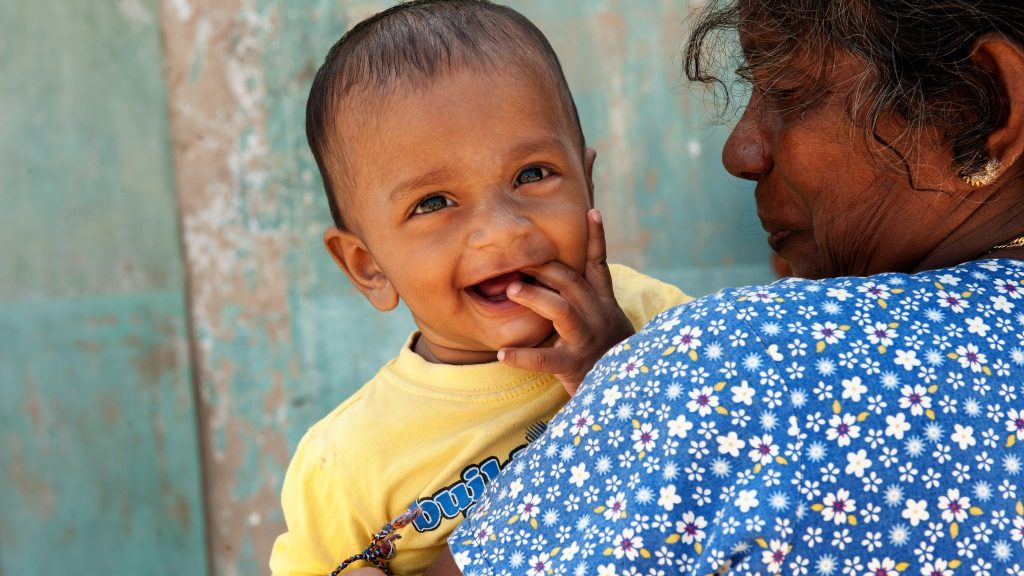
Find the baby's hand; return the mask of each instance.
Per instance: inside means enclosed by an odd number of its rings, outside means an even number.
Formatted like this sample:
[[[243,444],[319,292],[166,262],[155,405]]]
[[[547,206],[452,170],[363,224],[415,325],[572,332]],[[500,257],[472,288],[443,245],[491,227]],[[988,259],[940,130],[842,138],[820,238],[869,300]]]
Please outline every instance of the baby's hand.
[[[498,359],[513,367],[553,374],[560,380],[568,393],[574,395],[585,376],[599,358],[613,346],[634,334],[634,328],[615,299],[610,272],[607,265],[604,231],[600,213],[591,209],[588,213],[588,232],[587,259],[584,277],[562,263],[553,261],[526,271],[552,290],[542,286],[514,283],[507,290],[508,298],[551,320],[559,338],[552,348],[504,348],[498,351]]]

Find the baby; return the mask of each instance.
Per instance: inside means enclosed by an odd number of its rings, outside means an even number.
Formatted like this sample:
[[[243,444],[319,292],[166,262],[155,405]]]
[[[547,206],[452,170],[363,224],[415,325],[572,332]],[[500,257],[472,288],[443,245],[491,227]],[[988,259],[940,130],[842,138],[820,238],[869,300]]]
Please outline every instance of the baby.
[[[523,16],[506,7],[479,0],[422,0],[401,4],[359,23],[334,45],[315,78],[307,105],[307,136],[322,175],[334,223],[323,236],[327,250],[354,285],[378,310],[389,311],[404,301],[419,328],[374,378],[307,432],[297,449],[284,482],[282,500],[288,531],[277,539],[270,562],[274,574],[329,574],[343,559],[361,551],[385,522],[417,504],[422,512],[403,533],[390,567],[397,574],[421,573],[445,545],[445,540],[499,470],[546,425],[601,355],[659,312],[690,299],[680,290],[621,266],[607,265],[601,215],[592,207],[594,149],[586,148],[576,109],[557,58],[541,32]]]

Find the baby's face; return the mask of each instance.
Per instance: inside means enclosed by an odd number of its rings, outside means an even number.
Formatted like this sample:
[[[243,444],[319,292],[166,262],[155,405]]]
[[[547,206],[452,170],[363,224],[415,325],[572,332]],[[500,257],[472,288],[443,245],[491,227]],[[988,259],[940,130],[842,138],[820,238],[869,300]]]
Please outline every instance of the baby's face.
[[[583,274],[587,239],[586,213],[590,206],[593,152],[584,154],[552,88],[526,74],[480,75],[466,70],[437,80],[423,90],[392,97],[385,102],[360,102],[373,121],[360,121],[358,129],[345,126],[347,158],[354,187],[345,197],[343,217],[394,290],[409,307],[422,334],[416,350],[432,361],[457,364],[491,362],[502,346],[536,346],[552,335],[552,323],[504,296],[511,281],[533,281],[521,270],[556,260]]]

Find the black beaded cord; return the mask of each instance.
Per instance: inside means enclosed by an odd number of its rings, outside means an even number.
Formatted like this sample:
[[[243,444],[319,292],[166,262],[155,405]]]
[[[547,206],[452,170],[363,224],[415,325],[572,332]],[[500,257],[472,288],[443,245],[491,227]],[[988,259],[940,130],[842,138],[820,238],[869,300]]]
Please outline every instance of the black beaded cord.
[[[394,542],[402,537],[397,532],[415,520],[423,510],[418,506],[414,506],[384,525],[382,529],[373,536],[367,548],[361,552],[351,556],[340,564],[328,576],[336,576],[355,561],[362,560],[368,562],[389,576],[392,576],[387,563],[395,554],[396,550]]]

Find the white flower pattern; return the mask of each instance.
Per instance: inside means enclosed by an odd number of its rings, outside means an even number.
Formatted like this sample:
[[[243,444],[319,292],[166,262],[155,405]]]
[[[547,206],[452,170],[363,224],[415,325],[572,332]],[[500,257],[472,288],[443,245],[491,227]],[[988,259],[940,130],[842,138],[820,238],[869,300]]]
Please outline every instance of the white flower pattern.
[[[726,290],[665,312],[599,362],[576,395],[539,438],[508,467],[449,539],[457,563],[466,575],[685,574],[840,576],[953,576],[959,574],[1024,575],[1024,375],[1024,263],[988,259],[937,271],[815,281],[784,279],[769,286]],[[551,512],[558,521],[537,523],[538,514]]]

